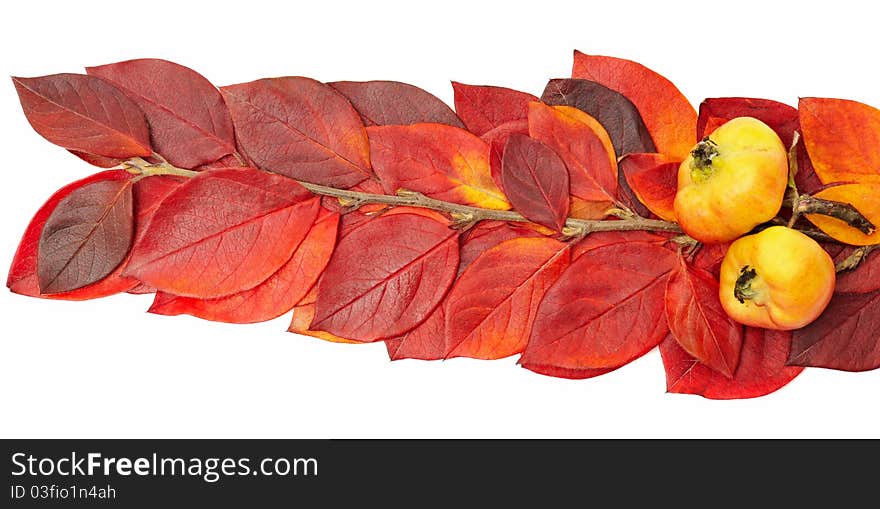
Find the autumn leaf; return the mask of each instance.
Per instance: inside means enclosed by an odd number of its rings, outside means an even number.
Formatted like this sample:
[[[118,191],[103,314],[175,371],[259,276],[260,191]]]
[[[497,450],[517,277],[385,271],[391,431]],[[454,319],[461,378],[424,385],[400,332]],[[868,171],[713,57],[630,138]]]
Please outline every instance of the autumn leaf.
[[[154,150],[177,167],[192,168],[217,160],[236,151],[232,120],[220,93],[208,80],[191,69],[169,61],[157,59],[138,59],[100,66],[85,68],[88,74],[106,79],[125,90],[143,111],[150,126],[151,141]]]
[[[445,103],[425,90],[409,84],[393,81],[369,81],[363,82],[340,81],[327,83],[347,98],[357,111],[365,126],[382,125],[408,125],[427,122],[438,123],[464,128],[464,124]]]
[[[818,198],[849,204],[855,208],[876,227],[880,227],[880,181],[872,184],[847,184],[829,187],[812,195]],[[835,239],[846,244],[859,245],[871,245],[880,243],[880,231],[874,231],[869,236],[839,219],[821,214],[805,214],[806,218],[820,229]]]
[[[808,98],[800,98],[798,109],[806,147],[819,179],[825,184],[841,182],[880,183],[880,153],[877,149],[880,145],[880,110],[849,99]]]
[[[717,280],[708,272],[702,269],[688,266],[680,255],[677,269],[670,274],[665,295],[666,316],[672,336],[686,352],[707,366],[728,378],[733,377],[738,365],[743,342],[743,327],[728,317],[721,305]]]
[[[500,190],[504,192],[501,175],[502,171],[502,161],[503,151],[509,137],[514,134],[528,135],[529,131],[527,119],[520,119],[507,122],[488,132],[481,136],[481,139],[489,145],[490,149],[490,171],[493,181]]]
[[[74,74],[58,74],[33,78],[12,78],[27,120],[37,132],[50,142],[75,152],[86,160],[92,159],[107,162],[107,158],[114,159],[124,159],[140,156],[149,156],[152,152],[149,139],[149,127],[140,108],[121,91],[108,82],[96,77]]]
[[[659,344],[669,331],[664,316],[663,296],[669,271],[676,267],[676,254],[658,245],[638,242],[609,245],[590,250],[573,261],[547,293],[539,306],[528,344],[520,361],[523,366],[549,366],[567,370],[600,369],[617,368],[639,357]]]
[[[126,273],[162,291],[182,296],[206,299],[221,297],[251,289],[267,279],[289,260],[293,251],[311,227],[319,208],[319,200],[293,180],[254,169],[243,168],[205,171],[189,180],[165,198],[142,239],[136,244]]]
[[[485,359],[503,358],[520,352],[525,347],[538,306],[547,290],[556,280],[569,264],[569,247],[565,244],[549,238],[522,238],[505,241],[480,255],[455,283],[445,304],[447,347],[446,357],[462,356]]]
[[[680,162],[662,154],[627,154],[618,163],[620,171],[625,177],[632,191],[639,201],[645,205],[653,213],[662,219],[668,221],[675,221],[674,205],[674,199],[677,192],[677,179]]]
[[[530,136],[544,143],[559,154],[569,171],[571,200],[570,213],[572,217],[584,219],[601,219],[616,200],[617,192],[617,164],[610,138],[597,120],[577,109],[565,106],[551,107],[541,103],[535,102],[530,104],[528,121]]]
[[[454,92],[455,109],[469,131],[481,137],[505,124],[527,118],[529,103],[538,100],[534,95],[504,87],[468,85],[452,81]]]
[[[510,205],[492,180],[489,165],[489,146],[474,135],[462,129],[444,125],[427,123],[408,126],[374,126],[368,128],[373,166],[387,193],[394,194],[401,189],[418,192],[430,197],[441,200],[493,209],[509,209]]]
[[[572,77],[591,80],[620,93],[635,105],[649,132],[657,151],[674,159],[683,160],[688,154],[696,141],[695,130],[697,115],[693,107],[675,85],[663,76],[640,64],[629,60],[604,56],[588,55],[575,50]]]
[[[95,183],[106,182],[128,182],[132,175],[120,169],[101,172],[63,187],[51,196],[47,201],[35,214],[23,235],[13,259],[8,276],[7,285],[14,293],[35,297],[69,300],[85,300],[103,297],[125,291],[137,285],[137,280],[120,277],[122,263],[112,273],[99,281],[68,292],[48,294],[41,293],[37,275],[38,249],[40,239],[46,223],[61,201],[68,197],[75,191]]]
[[[670,235],[653,232],[643,231],[608,231],[606,232],[595,232],[575,244],[572,249],[572,259],[578,258],[584,254],[597,248],[614,245],[626,244],[636,242],[640,244],[648,244],[660,247],[666,247],[677,253],[677,248],[673,245],[668,246]]]
[[[248,157],[260,168],[311,183],[347,188],[371,177],[369,144],[360,116],[344,96],[328,85],[303,77],[285,77],[258,80],[253,82],[222,87],[221,91],[231,112],[238,140]]]
[[[594,378],[608,373],[614,371],[620,367],[595,369],[576,369],[562,368],[555,366],[520,362],[521,367],[542,375],[559,378],[578,380]]]
[[[339,213],[322,212],[287,262],[264,282],[249,290],[218,299],[197,299],[158,293],[149,311],[156,314],[169,315],[187,314],[208,320],[232,323],[254,323],[271,320],[289,311],[303,298],[315,283],[328,262],[335,246]]]
[[[732,378],[728,378],[703,364],[685,351],[671,335],[659,345],[667,380],[667,391],[671,393],[694,394],[711,399],[735,399],[754,398],[772,393],[786,385],[802,372],[803,368],[786,366],[791,343],[791,332],[746,327],[739,364]]]
[[[318,291],[314,320],[310,329],[325,331],[341,337],[367,342],[399,336],[422,322],[438,304],[454,279],[458,264],[458,235],[443,221],[413,213],[399,213],[379,217],[365,223],[341,238],[328,266],[318,283]]]
[[[836,293],[825,310],[816,321],[794,332],[788,365],[830,368],[847,371],[864,371],[880,368],[880,336],[877,332],[880,328],[880,290],[867,293]]]
[[[393,361],[408,358],[426,360],[437,360],[446,358],[447,353],[454,347],[450,344],[450,338],[446,333],[445,305],[450,295],[449,292],[426,320],[400,337],[391,339],[385,341],[389,356]],[[544,238],[533,229],[496,221],[483,221],[467,231],[461,239],[458,275],[460,275],[483,253],[508,240],[522,238]]]
[[[549,82],[542,95],[541,100],[548,105],[556,106],[560,105],[574,107],[588,114],[599,122],[610,137],[618,157],[630,153],[657,152],[649,133],[635,105],[623,95],[596,82],[580,79],[554,79]]]
[[[79,187],[60,200],[45,222],[39,239],[37,262],[37,275],[40,292],[46,294],[68,292],[95,283],[112,273],[128,255],[131,248],[134,231],[131,180],[114,179],[93,182]]]
[[[780,102],[766,99],[735,97],[705,99],[700,106],[697,133],[698,139],[708,136],[716,129],[728,121],[738,117],[752,117],[762,121],[774,130],[787,148],[793,144],[795,132],[801,132],[798,109]],[[798,190],[803,193],[813,193],[821,188],[822,184],[814,170],[802,137],[797,146],[798,171],[795,178]]]
[[[551,148],[539,141],[520,134],[515,134],[509,138],[503,153],[502,176],[505,192],[514,209],[531,221],[559,232],[563,230],[569,211],[569,174],[564,162]]]
[[[135,233],[133,245],[141,241],[147,232],[149,225],[165,198],[188,180],[184,177],[165,175],[155,175],[147,178],[143,178],[136,181],[133,186],[133,194],[135,221]]]
[[[861,263],[853,270],[848,270],[837,274],[835,291],[841,293],[866,293],[880,290],[880,250],[876,249],[867,255]]]
[[[311,325],[313,321],[315,313],[315,304],[317,297],[317,284],[311,288],[311,289],[301,301],[297,303],[293,310],[293,316],[289,327],[288,332],[304,335],[320,339],[327,342],[345,344],[363,344],[360,342],[345,338],[340,337],[324,331],[312,330]]]

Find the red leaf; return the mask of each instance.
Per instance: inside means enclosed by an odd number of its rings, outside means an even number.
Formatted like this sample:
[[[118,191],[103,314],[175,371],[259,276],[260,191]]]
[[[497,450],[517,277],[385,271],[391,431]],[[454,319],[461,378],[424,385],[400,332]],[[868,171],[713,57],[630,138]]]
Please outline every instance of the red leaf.
[[[800,98],[799,105],[800,122],[806,147],[817,174],[822,183],[827,184],[838,182],[880,183],[880,153],[877,149],[880,144],[880,110],[859,102],[840,99],[814,98]]]
[[[660,351],[666,372],[667,384],[667,391],[672,393],[695,394],[711,399],[737,399],[758,397],[772,393],[786,385],[802,372],[803,368],[786,366],[791,342],[791,331],[778,331],[747,327],[745,331],[740,361],[733,377],[729,379],[706,366],[691,356],[670,336],[660,346]]]
[[[599,83],[624,95],[636,106],[659,152],[680,160],[686,157],[695,142],[694,127],[698,118],[694,108],[674,84],[664,77],[641,64],[628,60],[606,56],[588,55],[575,50],[572,78],[585,78]]]
[[[503,151],[508,139],[511,135],[516,133],[525,135],[529,134],[527,119],[521,119],[505,123],[481,136],[482,140],[490,145],[490,172],[493,180],[497,187],[503,192],[503,184],[501,176]]]
[[[456,82],[452,82],[456,112],[470,131],[477,135],[482,136],[506,123],[527,118],[529,102],[539,100],[534,95],[503,87],[469,85]]]
[[[209,320],[231,323],[253,323],[271,320],[291,310],[306,294],[315,283],[328,262],[335,246],[339,213],[324,212],[318,218],[289,260],[276,272],[265,281],[252,289],[221,298],[203,300],[158,293],[149,311],[157,314],[170,315],[188,314]]]
[[[716,280],[719,277],[721,264],[731,244],[729,243],[723,243],[701,244],[692,261],[694,266],[708,271]]]
[[[399,360],[407,358],[425,360],[437,360],[445,358],[446,354],[450,349],[446,334],[445,298],[431,313],[427,319],[401,337],[385,340],[390,360]]]
[[[381,216],[364,224],[342,237],[327,268],[319,281],[315,315],[311,328],[354,340],[365,342],[399,336],[425,320],[440,301],[454,279],[459,261],[457,233],[443,222],[415,213],[398,213]]]
[[[462,274],[451,290],[445,305],[447,346],[446,357],[463,356],[484,359],[498,359],[519,353],[525,347],[538,306],[547,289],[554,283],[569,264],[569,249],[566,244],[547,238],[520,238],[506,241],[483,253]]]
[[[131,180],[126,179],[96,181],[80,186],[58,202],[43,226],[37,250],[37,275],[40,292],[46,294],[70,292],[102,280],[113,272],[127,257],[131,248],[134,232]]]
[[[135,216],[135,234],[133,245],[137,244],[144,236],[154,215],[165,198],[187,181],[184,177],[162,175],[160,176],[152,176],[138,180],[133,187],[133,193]]]
[[[579,380],[592,378],[600,376],[616,370],[618,367],[611,368],[591,369],[572,369],[538,364],[524,363],[520,362],[522,367],[539,374],[552,377]]]
[[[711,134],[714,130],[733,118],[748,116],[759,119],[774,130],[787,148],[791,146],[795,131],[800,131],[798,110],[786,104],[772,100],[736,97],[728,98],[711,98],[705,100],[701,103],[697,128],[698,139]],[[796,176],[796,181],[799,191],[806,193],[812,193],[820,189],[822,184],[816,175],[802,139],[797,149],[798,159],[798,172]]]
[[[574,260],[557,281],[548,291],[538,309],[530,339],[520,362],[523,366],[548,366],[569,370],[617,368],[637,358],[656,346],[669,332],[664,319],[663,296],[667,275],[676,265],[676,254],[657,245],[638,242],[610,245],[594,249]]]
[[[258,80],[248,83],[222,87],[221,91],[230,109],[235,126],[237,139],[250,159],[261,168],[307,182],[337,187],[350,187],[371,177],[369,143],[359,115],[344,96],[331,87],[311,79],[302,77],[285,77]]]
[[[702,269],[687,266],[683,258],[679,257],[678,269],[671,273],[666,288],[666,316],[671,333],[681,346],[691,355],[707,366],[729,378],[733,377],[739,361],[743,340],[743,327],[729,318],[723,309],[719,297],[718,283],[710,273]]]
[[[680,161],[673,160],[661,154],[647,154],[628,154],[619,161],[619,167],[633,192],[639,201],[647,206],[649,210],[662,219],[669,221],[675,221],[675,216],[673,204],[677,189],[677,178]]]
[[[250,289],[267,279],[283,265],[308,231],[319,209],[319,200],[297,183],[287,178],[248,168],[205,171],[189,180],[165,198],[141,241],[136,244],[126,273],[160,290],[177,295],[200,298],[217,298]]]
[[[123,159],[139,156],[149,156],[152,152],[149,140],[149,129],[142,110],[121,91],[109,83],[97,77],[73,74],[57,74],[35,78],[12,78],[25,114],[32,127],[47,140],[64,148],[89,155],[106,158]]]
[[[880,290],[880,250],[874,250],[854,269],[837,274],[835,291],[839,293],[866,293]]]
[[[541,98],[544,103],[555,106],[562,105],[574,107],[586,113],[597,120],[609,134],[618,157],[630,153],[656,152],[657,151],[646,126],[632,102],[621,94],[596,82],[579,79],[554,79],[548,83]]]
[[[327,332],[310,329],[315,313],[315,303],[317,295],[317,284],[311,288],[307,294],[294,308],[293,316],[289,327],[288,332],[309,336],[321,339],[329,342],[351,344],[360,344],[360,342],[336,336]]]
[[[408,126],[374,126],[367,129],[370,137],[372,162],[386,192],[393,195],[400,189],[419,192],[436,199],[487,208],[504,210],[511,207],[492,179],[489,166],[489,146],[474,135],[462,129],[444,125],[431,123]]]
[[[70,292],[51,294],[41,294],[37,280],[37,261],[39,240],[45,223],[60,202],[76,190],[93,183],[108,181],[128,181],[132,176],[121,169],[101,172],[68,185],[53,194],[34,216],[28,226],[20,242],[12,262],[6,284],[13,292],[24,295],[54,299],[75,300],[85,300],[103,297],[125,291],[136,285],[137,281],[133,279],[120,277],[122,263],[112,274],[98,282]],[[135,187],[136,192],[139,182]]]
[[[444,359],[451,348],[446,332],[446,321],[444,308],[450,294],[448,293],[425,321],[399,338],[385,340],[391,360],[410,358],[426,360],[435,360]],[[509,239],[543,237],[534,230],[496,221],[482,221],[462,236],[458,272],[459,276],[481,254]]]
[[[357,111],[365,126],[382,125],[407,125],[426,122],[440,123],[463,128],[464,124],[447,105],[435,96],[420,88],[409,84],[393,81],[370,81],[364,82],[340,81],[327,83],[347,98]]]
[[[571,216],[584,219],[600,219],[605,216],[605,212],[615,201],[617,193],[617,165],[611,141],[604,129],[595,119],[576,109],[569,107],[552,107],[536,102],[530,104],[528,121],[530,136],[544,143],[557,152],[568,168],[570,180],[570,192],[572,196]]]
[[[509,137],[503,153],[502,176],[505,191],[514,209],[531,221],[559,232],[564,228],[569,210],[569,174],[564,162],[551,148],[539,141],[522,134],[514,134]]]
[[[531,229],[495,221],[482,221],[468,231],[462,240],[460,251],[460,260],[458,272],[460,275],[479,255],[505,241],[516,238],[541,237],[539,233]]]
[[[598,232],[590,234],[583,240],[574,245],[572,249],[572,259],[577,258],[590,251],[602,247],[636,242],[646,244],[650,244],[662,247],[666,245],[669,240],[669,235],[665,235],[657,233],[645,231],[611,231],[607,232]]]
[[[849,371],[865,371],[880,368],[880,290],[868,293],[852,294],[836,293],[823,313],[816,321],[794,332],[791,350],[788,360],[790,365],[821,367]]]
[[[150,126],[151,139],[154,150],[177,167],[191,168],[217,160],[235,151],[235,143],[232,120],[220,93],[208,80],[191,69],[175,63],[158,59],[137,59],[95,67],[85,68],[88,74],[103,78],[125,89],[143,111]]]

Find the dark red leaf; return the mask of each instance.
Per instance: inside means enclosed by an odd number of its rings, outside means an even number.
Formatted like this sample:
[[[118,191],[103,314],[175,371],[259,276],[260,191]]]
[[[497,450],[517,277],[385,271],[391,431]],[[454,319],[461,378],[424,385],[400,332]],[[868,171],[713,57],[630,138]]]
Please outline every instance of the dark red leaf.
[[[208,170],[190,179],[165,198],[142,239],[136,244],[126,273],[162,291],[182,296],[201,298],[218,298],[250,289],[267,279],[289,260],[293,251],[308,231],[320,207],[320,201],[299,184],[288,178],[249,168]]]
[[[553,239],[542,238],[519,238],[505,241],[483,253],[465,270],[452,288],[445,303],[447,349],[445,353],[446,358],[460,356],[485,359],[497,359],[520,353],[527,343],[536,312],[543,296],[569,264],[569,246]]]
[[[740,361],[733,377],[729,379],[706,366],[690,355],[670,336],[660,346],[660,351],[666,372],[667,384],[667,391],[672,393],[695,394],[711,399],[737,399],[758,397],[774,392],[787,384],[802,372],[803,368],[786,366],[791,342],[791,331],[778,331],[747,327],[745,331]]]
[[[839,293],[866,293],[880,290],[880,249],[875,249],[854,269],[839,273],[837,275],[835,291]],[[847,250],[846,255],[850,254],[852,250]],[[840,261],[835,257],[835,262]]]
[[[446,329],[445,298],[431,313],[427,319],[401,337],[385,340],[390,360],[399,360],[407,358],[425,360],[435,360],[444,359],[450,348],[447,340]]]
[[[738,97],[729,97],[727,98],[712,98],[704,100],[700,106],[697,129],[698,140],[710,134],[721,125],[734,118],[747,116],[759,119],[773,129],[779,136],[786,148],[791,146],[795,132],[800,130],[798,110],[789,105],[774,100]],[[802,139],[797,148],[799,170],[796,176],[796,181],[799,191],[806,193],[812,193],[820,189],[822,184],[815,172]]]
[[[503,87],[469,85],[456,82],[452,82],[456,112],[470,131],[479,136],[483,136],[489,132],[507,123],[528,118],[528,103],[539,100],[534,95]]]
[[[368,81],[364,82],[340,81],[327,84],[334,88],[348,99],[357,111],[366,126],[379,125],[409,125],[417,123],[429,122],[445,124],[463,128],[464,124],[444,102],[421,88],[409,84],[393,81]]]
[[[505,193],[514,209],[531,221],[559,232],[563,230],[569,211],[569,174],[564,162],[551,148],[539,141],[522,134],[514,134],[509,137],[503,153],[502,180]]]
[[[802,328],[794,331],[791,352],[788,359],[789,365],[820,367],[849,371],[864,371],[880,368],[880,290],[867,293],[836,293],[823,313],[817,320]]]
[[[95,67],[86,68],[88,74],[101,77],[123,88],[142,109],[149,124],[153,149],[174,165],[185,168],[193,168],[219,159],[235,151],[235,141],[231,117],[220,93],[208,80],[191,69],[169,61],[157,59],[137,59]]]
[[[609,134],[618,157],[630,153],[657,152],[650,135],[635,106],[624,95],[592,81],[580,79],[554,79],[549,82],[540,100],[550,105],[562,105],[571,106],[581,110],[598,120]]]
[[[455,277],[458,264],[458,235],[442,220],[429,217],[422,213],[399,213],[384,215],[365,223],[342,237],[327,268],[319,281],[315,315],[311,328],[358,341],[367,342],[400,336],[425,320],[441,300]]]
[[[111,84],[97,77],[73,74],[57,74],[35,78],[12,78],[25,114],[32,127],[48,141],[70,150],[79,152],[81,157],[96,156],[100,158],[125,159],[138,156],[149,156],[152,152],[149,140],[149,127],[140,108],[121,91]]]
[[[37,263],[37,274],[40,291],[46,294],[69,292],[100,281],[113,272],[129,254],[134,234],[131,180],[99,180],[79,187],[60,200],[45,222],[39,239]]]
[[[350,187],[372,176],[370,169],[369,143],[360,117],[346,98],[332,87],[305,77],[284,77],[258,80],[248,83],[222,87],[222,92],[233,118],[237,139],[250,159],[261,168],[307,182],[337,187]]]
[[[712,244],[701,244],[692,261],[694,266],[708,271],[716,280],[719,277],[721,264],[731,243],[714,243]]]
[[[276,272],[265,281],[252,289],[217,299],[195,299],[158,292],[149,312],[170,315],[188,314],[209,320],[231,323],[253,323],[271,320],[291,310],[307,293],[315,283],[328,262],[335,246],[339,214],[324,211],[318,218],[289,260]]]
[[[724,312],[719,297],[719,284],[708,271],[687,265],[680,256],[678,268],[670,274],[666,289],[666,316],[671,333],[677,342],[691,355],[707,366],[729,378],[733,377],[738,364],[743,342],[743,326],[735,322]]]
[[[676,254],[655,244],[631,242],[609,245],[591,250],[574,260],[558,280],[548,291],[538,309],[530,339],[520,362],[525,366],[547,366],[566,370],[605,369],[619,367],[641,356],[657,345],[669,333],[664,314],[663,298],[668,272],[676,267]]]
[[[39,209],[30,222],[20,242],[12,262],[6,284],[13,292],[24,295],[54,299],[73,300],[85,300],[103,297],[125,291],[137,285],[137,280],[121,277],[120,273],[124,262],[110,275],[98,282],[70,292],[51,294],[41,294],[37,277],[37,264],[39,240],[46,221],[61,201],[76,190],[92,183],[108,181],[128,181],[132,176],[123,170],[113,170],[99,173],[65,186],[50,197],[48,201]],[[140,182],[135,187],[135,195]],[[134,205],[137,209],[137,199]]]

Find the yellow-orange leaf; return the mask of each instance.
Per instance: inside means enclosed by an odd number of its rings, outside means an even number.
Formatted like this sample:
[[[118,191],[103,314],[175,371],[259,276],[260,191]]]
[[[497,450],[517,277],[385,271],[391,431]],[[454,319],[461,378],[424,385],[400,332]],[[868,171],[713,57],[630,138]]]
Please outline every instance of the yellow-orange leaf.
[[[650,133],[658,152],[683,160],[691,149],[696,140],[697,113],[690,103],[672,82],[654,71],[638,63],[628,60],[604,56],[590,55],[575,51],[572,77],[595,81],[622,94],[635,105]]]
[[[880,227],[880,189],[880,182],[870,184],[849,184],[831,187],[817,193],[813,196],[829,200],[847,203],[853,206],[877,227]],[[838,241],[854,245],[870,245],[880,243],[880,231],[876,231],[870,235],[865,234],[841,220],[828,216],[817,214],[808,214],[807,218],[820,229]]]
[[[880,183],[880,110],[859,102],[849,100],[822,98],[802,98],[799,102],[800,125],[806,146],[816,173],[824,184],[839,182]]]

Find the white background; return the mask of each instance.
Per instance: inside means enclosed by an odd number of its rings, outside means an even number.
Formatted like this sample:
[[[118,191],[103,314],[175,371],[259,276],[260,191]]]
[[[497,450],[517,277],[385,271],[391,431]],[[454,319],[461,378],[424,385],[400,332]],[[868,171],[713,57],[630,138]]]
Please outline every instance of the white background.
[[[288,317],[257,325],[240,326],[145,314],[151,297],[124,295],[83,303],[40,300],[0,291],[0,405],[0,434],[7,436],[537,437],[880,437],[880,371],[852,375],[813,368],[774,395],[754,400],[721,402],[665,393],[664,371],[656,351],[620,370],[594,380],[572,381],[543,377],[517,367],[513,361],[388,362],[383,345],[339,345],[285,333]],[[452,103],[450,81],[507,86],[540,94],[547,79],[569,75],[573,49],[637,60],[669,77],[696,105],[703,97],[740,95],[772,98],[795,104],[798,96],[844,97],[880,106],[876,18],[861,11],[868,4],[839,1],[784,7],[768,1],[716,3],[537,1],[484,6],[474,1],[394,4],[372,0],[347,4],[240,1],[236,3],[163,1],[129,3],[116,0],[102,5],[83,2],[11,2],[2,4],[2,75],[32,76],[81,71],[82,67],[141,57],[163,57],[190,66],[220,85],[279,75],[307,75],[323,81],[393,79],[416,84]],[[95,170],[39,137],[24,120],[11,82],[0,83],[0,265],[6,270],[30,216],[54,190]]]

